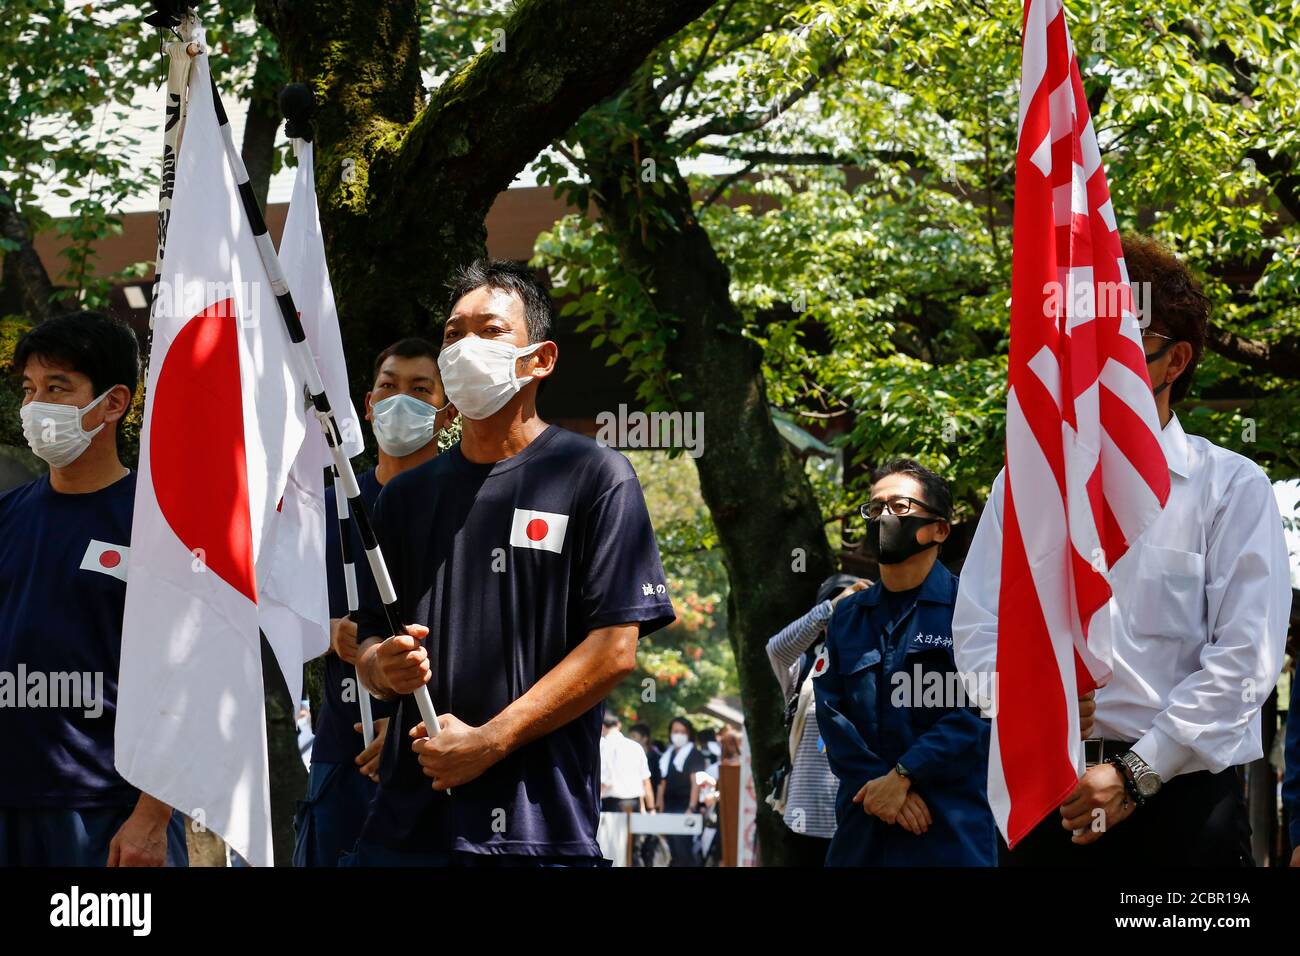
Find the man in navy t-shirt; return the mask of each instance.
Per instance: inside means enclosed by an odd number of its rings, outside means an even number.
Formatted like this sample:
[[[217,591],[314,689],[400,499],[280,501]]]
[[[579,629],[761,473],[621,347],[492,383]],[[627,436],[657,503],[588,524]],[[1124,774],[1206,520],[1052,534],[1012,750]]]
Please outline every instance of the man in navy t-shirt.
[[[117,427],[129,409],[139,373],[138,345],[131,329],[94,312],[48,319],[24,335],[15,348],[13,372],[22,378],[22,428],[33,452],[51,466],[47,475],[0,495],[0,769],[0,866],[184,866],[187,860],[183,819],[164,804],[130,786],[114,768],[114,730],[124,597],[136,476],[119,461]]]
[[[391,636],[373,582],[364,590],[358,620],[363,681],[383,696],[408,695],[426,682],[440,716],[440,735],[429,737],[410,696],[402,696],[381,763],[380,784],[352,864],[598,864],[599,746],[604,697],[634,669],[637,640],[674,620],[653,531],[636,475],[624,455],[539,419],[536,409],[538,383],[555,369],[558,348],[547,338],[554,312],[549,296],[525,268],[506,262],[478,261],[465,270],[454,285],[439,364],[447,397],[464,423],[460,445],[389,482],[378,499],[375,520],[407,633]]]
[[[337,866],[340,855],[353,849],[378,780],[378,763],[391,708],[386,702],[372,701],[376,737],[366,748],[360,730],[359,688],[356,680],[357,628],[349,613],[334,487],[326,488],[327,572],[331,622],[331,647],[324,660],[323,698],[312,744],[309,792],[295,819],[296,841],[294,860],[295,866]],[[366,420],[371,422],[379,449],[377,467],[357,476],[365,507],[372,510],[381,489],[390,479],[437,456],[436,435],[450,417],[437,369],[437,346],[422,338],[405,338],[383,350],[375,360],[372,390],[366,395]],[[350,522],[351,553],[358,582],[370,574],[356,522]]]

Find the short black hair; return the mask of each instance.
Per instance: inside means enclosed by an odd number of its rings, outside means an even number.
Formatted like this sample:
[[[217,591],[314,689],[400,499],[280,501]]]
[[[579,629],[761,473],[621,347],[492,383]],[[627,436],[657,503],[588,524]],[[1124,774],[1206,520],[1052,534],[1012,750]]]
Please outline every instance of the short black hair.
[[[672,717],[669,723],[669,728],[670,732],[673,725],[679,723],[683,725],[691,742],[695,742],[696,736],[694,726],[690,720],[683,716]]]
[[[1130,285],[1147,284],[1150,300],[1142,303],[1150,318],[1149,331],[1168,335],[1177,341],[1185,341],[1191,346],[1193,354],[1189,364],[1170,386],[1170,402],[1175,403],[1185,397],[1191,387],[1197,366],[1204,352],[1208,329],[1210,302],[1201,285],[1189,268],[1166,247],[1152,238],[1135,234],[1126,234],[1120,239]]]
[[[609,728],[620,726],[621,722],[620,718],[616,715],[611,713],[606,713],[603,719],[603,726]]]
[[[946,520],[950,520],[953,506],[952,494],[947,482],[940,476],[913,459],[905,458],[895,458],[875,469],[870,477],[872,485],[889,475],[904,474],[914,478],[921,484],[925,497],[925,502],[933,512]]]
[[[529,344],[548,340],[555,318],[555,307],[548,290],[541,284],[533,271],[523,264],[508,260],[480,258],[459,270],[451,281],[447,313],[449,317],[457,302],[467,294],[483,287],[514,293],[523,301]]]
[[[375,360],[373,368],[372,382],[377,379],[383,364],[389,357],[396,356],[404,358],[430,357],[436,365],[439,353],[438,347],[428,340],[421,337],[408,337],[397,341],[380,352]]]
[[[58,315],[42,321],[24,334],[15,347],[11,368],[13,375],[21,376],[29,359],[35,356],[56,362],[89,377],[96,397],[116,385],[123,385],[134,395],[140,376],[140,351],[136,333],[126,324],[98,311],[80,311]]]
[[[649,741],[652,735],[649,725],[643,722],[638,722],[631,725],[628,730],[629,734],[634,734],[643,736]]]

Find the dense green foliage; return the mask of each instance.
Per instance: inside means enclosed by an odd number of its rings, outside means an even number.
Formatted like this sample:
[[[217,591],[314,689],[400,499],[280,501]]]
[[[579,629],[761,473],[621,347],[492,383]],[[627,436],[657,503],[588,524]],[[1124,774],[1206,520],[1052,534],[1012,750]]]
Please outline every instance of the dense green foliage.
[[[701,219],[731,272],[733,297],[748,319],[746,332],[762,345],[770,398],[809,425],[833,422],[848,455],[848,494],[823,496],[826,515],[839,514],[862,490],[865,466],[896,453],[914,453],[952,478],[959,501],[976,511],[1001,459],[1019,67],[1019,3],[725,3],[679,38],[651,67],[660,91],[705,49],[726,51],[685,95],[672,90],[660,100],[672,130],[659,140],[679,163],[706,156],[734,158],[745,178],[693,177]],[[1152,233],[1187,258],[1209,286],[1216,326],[1264,343],[1295,342],[1300,332],[1300,261],[1292,153],[1296,153],[1300,31],[1292,5],[1234,0],[1207,13],[1197,3],[1071,3],[1071,27],[1122,228]],[[650,310],[642,277],[628,275],[600,222],[574,215],[538,240],[538,261],[555,266],[573,309],[616,348],[650,401],[680,402],[653,359],[674,321]],[[1279,376],[1210,354],[1182,414],[1188,427],[1255,458],[1279,479],[1300,473],[1295,391]],[[646,109],[626,98],[583,122],[622,122],[632,137],[644,131]],[[758,107],[783,101],[817,75],[814,89],[768,119]],[[555,163],[552,178],[582,200],[582,179]],[[654,216],[654,182],[635,197]],[[742,130],[738,114],[767,119]],[[695,138],[704,126],[720,133]]]

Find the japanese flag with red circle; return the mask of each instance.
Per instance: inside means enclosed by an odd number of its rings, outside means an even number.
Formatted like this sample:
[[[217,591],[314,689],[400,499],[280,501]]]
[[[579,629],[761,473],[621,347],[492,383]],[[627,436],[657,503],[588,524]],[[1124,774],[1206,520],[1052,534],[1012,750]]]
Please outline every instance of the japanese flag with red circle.
[[[510,543],[513,547],[521,547],[561,553],[569,519],[568,515],[535,510],[515,509],[511,528]]]
[[[108,574],[123,581],[127,581],[127,574],[129,547],[91,539],[79,567],[83,570],[88,570]]]
[[[115,734],[115,767],[130,784],[199,821],[252,866],[272,863],[270,795],[259,613],[260,562],[307,425],[301,384],[289,365],[291,344],[226,152],[212,93],[206,53],[193,58],[188,113],[153,320],[124,611]],[[303,670],[299,656],[285,682]]]

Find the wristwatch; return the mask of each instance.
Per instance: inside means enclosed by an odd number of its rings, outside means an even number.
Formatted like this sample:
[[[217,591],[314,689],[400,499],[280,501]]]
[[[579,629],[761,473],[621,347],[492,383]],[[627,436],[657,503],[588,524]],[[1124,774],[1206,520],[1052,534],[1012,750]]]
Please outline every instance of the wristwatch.
[[[895,769],[899,776],[909,779],[911,778],[911,774],[901,763],[897,763]]]
[[[1158,774],[1139,756],[1130,749],[1112,761],[1125,777],[1126,785],[1139,806],[1159,792],[1163,782]]]

